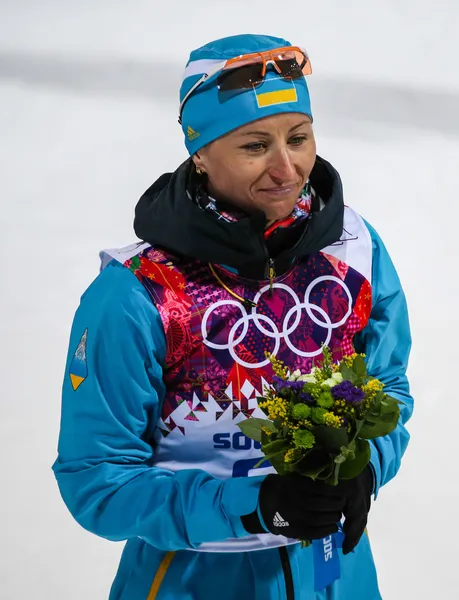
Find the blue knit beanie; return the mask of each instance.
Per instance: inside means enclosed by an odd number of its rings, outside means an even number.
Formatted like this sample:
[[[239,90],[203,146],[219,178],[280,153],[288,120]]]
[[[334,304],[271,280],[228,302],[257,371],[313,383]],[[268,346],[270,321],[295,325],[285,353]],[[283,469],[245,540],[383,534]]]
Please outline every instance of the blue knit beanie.
[[[184,106],[182,117],[182,127],[185,137],[185,144],[191,156],[201,148],[220,137],[248,123],[276,114],[297,112],[308,115],[312,119],[310,97],[305,77],[293,80],[281,78],[272,67],[268,66],[266,77],[262,84],[252,89],[220,92],[216,85],[217,74],[198,87],[189,97]],[[211,42],[196,50],[192,51],[185,71],[180,93],[180,102],[203,74],[212,70],[218,62],[244,54],[266,51],[292,45],[284,39],[264,35],[244,34],[224,38]],[[290,94],[280,96],[269,92],[289,90]]]

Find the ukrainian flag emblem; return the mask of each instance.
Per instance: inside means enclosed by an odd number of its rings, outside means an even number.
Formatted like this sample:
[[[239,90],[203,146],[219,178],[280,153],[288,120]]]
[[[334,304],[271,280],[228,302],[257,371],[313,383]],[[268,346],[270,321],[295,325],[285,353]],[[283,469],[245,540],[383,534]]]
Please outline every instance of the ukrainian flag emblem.
[[[298,102],[298,97],[296,88],[293,79],[286,79],[276,78],[274,79],[266,79],[261,86],[253,87],[259,109],[280,104]]]
[[[87,342],[87,336],[88,330],[86,329],[83,334],[78,345],[70,364],[69,371],[70,381],[75,392],[88,376],[87,366],[86,348]]]

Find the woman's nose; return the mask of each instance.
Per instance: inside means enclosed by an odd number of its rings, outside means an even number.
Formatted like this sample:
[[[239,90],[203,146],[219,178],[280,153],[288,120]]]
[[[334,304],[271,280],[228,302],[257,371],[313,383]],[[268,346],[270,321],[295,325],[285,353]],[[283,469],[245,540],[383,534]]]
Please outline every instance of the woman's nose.
[[[296,179],[296,171],[292,156],[290,154],[287,149],[282,148],[273,153],[268,170],[271,177],[280,183],[293,183]]]

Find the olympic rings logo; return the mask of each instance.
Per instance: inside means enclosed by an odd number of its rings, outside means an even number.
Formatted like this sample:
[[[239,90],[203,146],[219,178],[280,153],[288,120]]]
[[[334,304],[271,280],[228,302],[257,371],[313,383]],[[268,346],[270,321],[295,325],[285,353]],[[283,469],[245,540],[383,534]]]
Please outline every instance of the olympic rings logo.
[[[228,350],[233,360],[242,366],[250,369],[265,367],[269,362],[269,358],[257,363],[249,363],[245,361],[236,354],[235,349],[244,339],[248,332],[251,320],[261,333],[274,340],[274,349],[270,352],[273,356],[277,355],[282,339],[286,343],[290,350],[297,355],[304,357],[313,357],[321,354],[321,348],[310,352],[304,351],[295,347],[290,338],[300,323],[303,309],[314,323],[327,331],[325,346],[330,342],[333,330],[338,328],[344,324],[352,313],[352,298],[349,288],[342,280],[334,276],[322,276],[313,280],[305,291],[304,302],[301,302],[296,293],[287,285],[280,283],[273,283],[273,289],[281,289],[291,295],[295,303],[286,314],[283,321],[281,332],[273,320],[268,316],[256,313],[256,307],[252,308],[250,314],[241,303],[235,300],[220,300],[208,307],[202,319],[201,330],[204,343],[210,348],[221,350]],[[333,323],[325,310],[310,302],[310,295],[315,286],[325,281],[338,283],[342,288],[347,296],[348,302],[348,309],[345,315],[340,321]],[[237,307],[241,312],[241,316],[230,329],[227,344],[214,343],[208,339],[207,322],[212,313],[221,306],[232,306]],[[267,285],[258,292],[253,300],[256,304],[263,294],[269,290],[271,286]],[[241,331],[236,338],[236,333],[242,325]],[[294,317],[291,324],[289,325],[291,318]]]

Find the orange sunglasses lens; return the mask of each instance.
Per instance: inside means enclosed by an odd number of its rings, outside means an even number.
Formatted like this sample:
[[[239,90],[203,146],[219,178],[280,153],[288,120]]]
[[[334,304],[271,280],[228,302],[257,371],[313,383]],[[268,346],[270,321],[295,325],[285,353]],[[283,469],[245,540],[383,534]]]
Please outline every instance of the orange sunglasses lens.
[[[268,65],[272,65],[280,76],[284,78],[296,79],[312,73],[310,62],[306,52],[297,47],[286,47],[264,52],[244,55],[228,60],[221,73],[217,78],[217,85],[221,91],[227,91],[241,89],[248,89],[262,82],[265,76]]]

